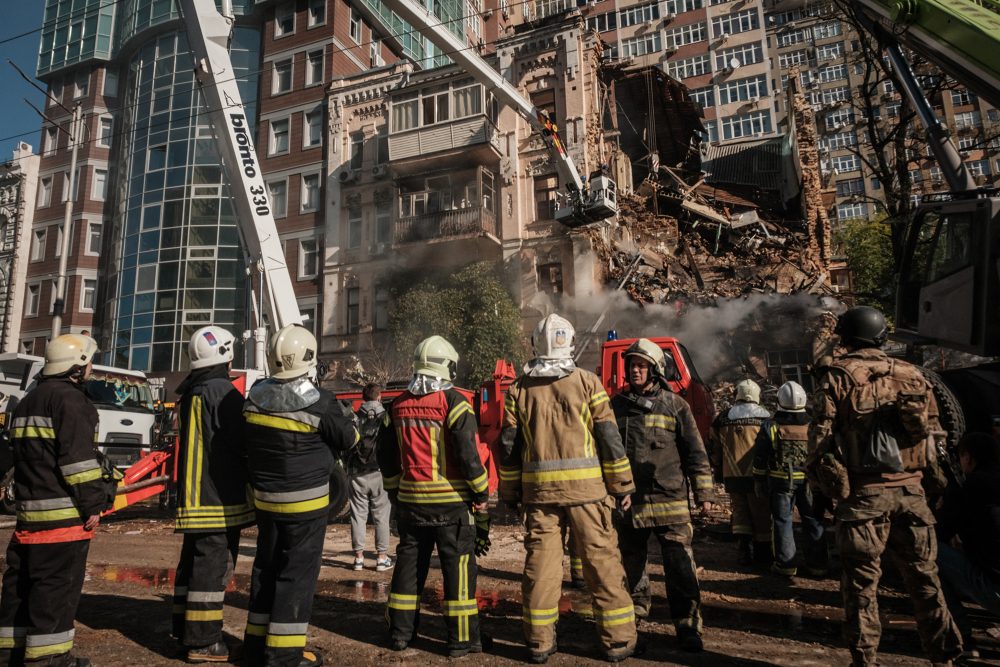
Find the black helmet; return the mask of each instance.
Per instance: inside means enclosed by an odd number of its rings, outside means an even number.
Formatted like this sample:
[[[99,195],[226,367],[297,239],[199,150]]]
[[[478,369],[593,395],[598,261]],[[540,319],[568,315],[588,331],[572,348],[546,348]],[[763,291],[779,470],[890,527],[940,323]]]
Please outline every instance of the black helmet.
[[[860,348],[873,347],[879,347],[887,340],[888,332],[885,317],[879,310],[866,306],[858,306],[848,310],[839,317],[834,333],[838,334],[846,345]]]

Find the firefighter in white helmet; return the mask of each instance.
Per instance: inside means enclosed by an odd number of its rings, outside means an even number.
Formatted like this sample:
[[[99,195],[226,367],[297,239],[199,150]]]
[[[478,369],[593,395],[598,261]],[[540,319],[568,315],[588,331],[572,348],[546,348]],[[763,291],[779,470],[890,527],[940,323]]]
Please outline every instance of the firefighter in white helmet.
[[[252,386],[244,407],[246,452],[258,526],[257,549],[253,567],[244,644],[244,665],[289,665],[307,667],[323,664],[322,655],[305,649],[309,619],[320,566],[330,500],[329,484],[336,456],[354,446],[359,438],[352,412],[326,390],[318,388],[310,377],[317,364],[318,345],[314,336],[301,325],[287,325],[273,336],[270,347],[271,377]]]
[[[753,472],[753,450],[756,438],[765,420],[770,418],[770,413],[760,405],[760,388],[754,380],[744,379],[736,385],[736,402],[726,411],[718,415],[712,425],[712,456],[716,469],[721,475],[732,504],[731,529],[738,541],[738,560],[743,565],[755,564],[769,566],[772,560],[771,547],[771,521],[767,501],[755,495]]]
[[[17,523],[8,546],[0,607],[0,665],[30,664],[86,667],[91,661],[71,656],[74,637],[74,617],[81,594],[90,541],[102,513],[114,500],[114,481],[95,445],[99,414],[84,392],[84,383],[89,377],[97,345],[91,337],[80,334],[64,334],[53,339],[45,349],[45,361],[37,385],[17,405],[10,426],[13,453]]]
[[[235,566],[242,528],[254,524],[254,511],[246,495],[247,473],[240,446],[244,425],[242,413],[243,397],[230,381],[229,373],[234,355],[235,337],[223,328],[211,325],[195,330],[188,345],[190,373],[179,386],[179,430],[177,502],[175,531],[184,535],[176,572],[172,610],[172,633],[186,651],[188,662],[226,662],[229,658],[229,650],[222,636],[225,587]]]
[[[396,494],[399,541],[387,608],[392,650],[404,650],[416,636],[420,616],[420,599],[432,552],[436,549],[440,560],[444,591],[443,612],[447,634],[446,648],[451,658],[482,652],[476,592],[477,564],[477,532],[476,517],[487,517],[488,477],[477,446],[477,422],[470,401],[453,386],[459,357],[454,347],[442,336],[432,336],[419,343],[414,350],[412,378],[406,391],[392,402],[379,444],[380,461],[387,489]]]
[[[616,503],[627,511],[635,485],[607,393],[596,375],[576,367],[573,359],[574,329],[568,321],[553,313],[540,322],[531,338],[536,357],[524,367],[524,374],[511,386],[505,400],[503,437],[504,457],[500,475],[501,495],[506,503],[524,505],[527,533],[524,544],[527,552],[522,582],[523,629],[532,662],[543,663],[557,650],[555,629],[558,618],[563,554],[561,530],[568,525],[576,554],[582,561],[584,578],[594,601],[594,611],[600,639],[607,660],[622,661],[634,653],[637,638],[633,605],[628,591],[611,515]]]
[[[767,498],[770,507],[774,530],[774,560],[771,571],[784,576],[793,576],[798,573],[795,563],[796,548],[793,532],[792,516],[794,507],[798,509],[806,542],[805,561],[807,571],[814,576],[824,575],[827,567],[827,552],[824,540],[824,528],[813,507],[812,491],[806,482],[805,467],[808,451],[808,433],[810,418],[806,410],[807,397],[804,388],[793,380],[780,386],[777,397],[779,408],[772,419],[765,421],[756,439],[753,470],[757,495]]]

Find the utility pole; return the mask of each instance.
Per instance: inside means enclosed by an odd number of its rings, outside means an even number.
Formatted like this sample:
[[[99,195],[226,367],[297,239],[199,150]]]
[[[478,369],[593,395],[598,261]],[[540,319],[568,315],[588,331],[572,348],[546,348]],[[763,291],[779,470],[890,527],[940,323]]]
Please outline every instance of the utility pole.
[[[78,149],[82,139],[83,129],[81,104],[77,103],[74,109],[69,137],[71,148],[70,174],[68,186],[69,191],[66,195],[65,207],[56,290],[56,296],[54,301],[51,339],[55,339],[61,333],[62,317],[65,307],[67,280],[67,266],[69,250],[71,245],[71,230],[74,202],[74,194],[77,184],[77,171]]]

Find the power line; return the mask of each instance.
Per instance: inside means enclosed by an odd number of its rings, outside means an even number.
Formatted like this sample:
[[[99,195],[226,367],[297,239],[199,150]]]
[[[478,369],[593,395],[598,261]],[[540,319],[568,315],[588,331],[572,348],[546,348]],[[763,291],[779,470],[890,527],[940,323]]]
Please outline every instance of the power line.
[[[79,15],[73,12],[66,16],[53,22],[51,27],[61,27],[60,24],[65,23],[67,24],[75,20],[81,20],[89,14],[116,4],[120,4],[124,0],[112,0],[105,4],[99,5],[95,8],[86,11]],[[0,39],[0,45],[2,45],[42,31],[48,27],[44,22],[40,27],[15,35]]]

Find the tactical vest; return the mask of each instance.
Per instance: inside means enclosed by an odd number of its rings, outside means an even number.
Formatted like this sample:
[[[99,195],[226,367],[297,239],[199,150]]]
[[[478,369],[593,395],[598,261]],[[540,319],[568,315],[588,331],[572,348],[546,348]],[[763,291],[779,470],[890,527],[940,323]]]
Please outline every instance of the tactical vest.
[[[784,471],[792,470],[801,472],[805,465],[808,449],[808,424],[775,424],[772,428],[772,438],[774,453],[774,466],[777,470]]]

